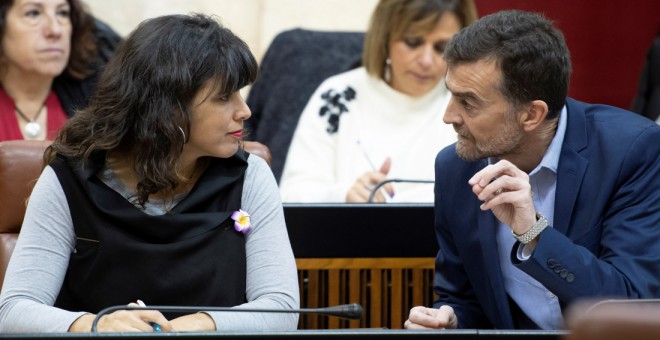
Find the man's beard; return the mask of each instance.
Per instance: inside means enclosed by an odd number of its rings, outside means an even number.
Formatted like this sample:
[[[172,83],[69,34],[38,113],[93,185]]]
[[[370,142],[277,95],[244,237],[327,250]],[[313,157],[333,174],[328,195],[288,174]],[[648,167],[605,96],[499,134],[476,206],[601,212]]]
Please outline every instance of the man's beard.
[[[459,157],[467,161],[474,161],[490,157],[495,157],[499,158],[504,155],[512,153],[521,147],[520,142],[524,136],[524,132],[520,127],[516,119],[516,114],[512,112],[506,116],[510,117],[499,134],[488,140],[484,141],[477,141],[469,131],[465,125],[461,126],[454,125],[455,132],[469,140],[467,141],[459,139],[456,145],[456,151]]]

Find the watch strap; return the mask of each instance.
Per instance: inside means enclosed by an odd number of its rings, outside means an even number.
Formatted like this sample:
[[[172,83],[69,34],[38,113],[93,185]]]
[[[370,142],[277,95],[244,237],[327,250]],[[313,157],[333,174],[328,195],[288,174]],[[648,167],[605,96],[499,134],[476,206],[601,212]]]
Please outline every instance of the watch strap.
[[[528,231],[521,235],[517,235],[512,229],[511,231],[512,235],[520,242],[523,244],[527,244],[536,238],[549,224],[547,219],[543,216],[537,212],[536,217],[537,219],[534,225]]]

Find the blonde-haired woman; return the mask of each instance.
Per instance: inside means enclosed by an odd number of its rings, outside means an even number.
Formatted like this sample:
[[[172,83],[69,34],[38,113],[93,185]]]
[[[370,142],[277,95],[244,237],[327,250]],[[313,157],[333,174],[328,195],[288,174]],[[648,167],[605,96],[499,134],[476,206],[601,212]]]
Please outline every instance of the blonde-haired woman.
[[[455,141],[455,132],[441,120],[450,96],[442,80],[446,67],[443,57],[444,46],[453,35],[476,19],[476,11],[472,0],[382,0],[375,9],[365,39],[362,67],[332,77],[323,82],[311,97],[299,121],[288,154],[280,184],[282,199],[286,202],[367,202],[375,185],[388,178],[419,180],[432,180],[434,176],[434,158],[439,150]],[[433,184],[399,183],[385,186],[372,197],[374,202],[433,202]]]

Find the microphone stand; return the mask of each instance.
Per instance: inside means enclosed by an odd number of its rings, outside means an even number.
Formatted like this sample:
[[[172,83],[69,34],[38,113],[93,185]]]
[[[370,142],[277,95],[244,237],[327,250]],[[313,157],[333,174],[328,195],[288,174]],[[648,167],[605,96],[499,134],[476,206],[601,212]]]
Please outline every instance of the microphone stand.
[[[91,332],[97,333],[97,324],[101,317],[112,312],[120,310],[157,310],[161,312],[189,312],[194,313],[203,311],[212,312],[241,312],[264,313],[314,313],[322,315],[338,317],[348,319],[360,319],[364,310],[360,304],[349,304],[320,308],[283,309],[247,309],[228,307],[192,306],[157,306],[155,305],[146,307],[144,306],[137,306],[119,305],[108,307],[100,311],[95,317],[92,323]]]
[[[393,182],[400,183],[398,182],[409,183],[417,183],[432,184],[436,182],[433,180],[425,180],[405,179],[393,178],[391,179],[387,179],[382,181],[378,183],[372,188],[368,199],[368,203],[374,203],[373,200],[374,197],[376,192],[384,185]]]

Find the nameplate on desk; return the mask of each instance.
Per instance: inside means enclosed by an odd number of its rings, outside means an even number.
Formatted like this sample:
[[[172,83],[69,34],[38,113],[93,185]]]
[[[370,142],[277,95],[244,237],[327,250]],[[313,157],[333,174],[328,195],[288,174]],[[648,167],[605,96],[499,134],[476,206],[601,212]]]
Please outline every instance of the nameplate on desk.
[[[289,236],[295,257],[300,258],[372,257],[436,257],[438,247],[434,232],[434,216],[433,205],[429,203],[423,204],[396,203],[380,204],[361,204],[339,203],[334,204],[318,203],[285,203],[283,207]]]

